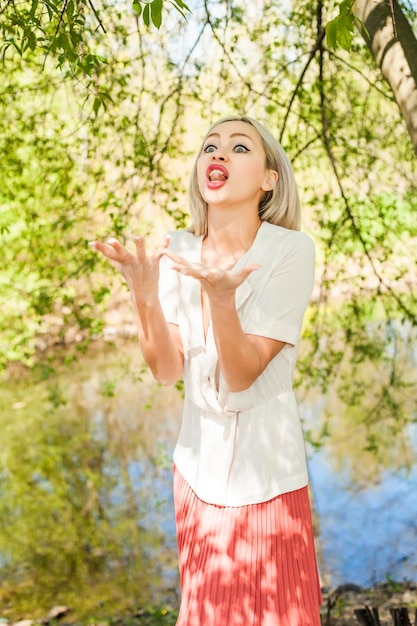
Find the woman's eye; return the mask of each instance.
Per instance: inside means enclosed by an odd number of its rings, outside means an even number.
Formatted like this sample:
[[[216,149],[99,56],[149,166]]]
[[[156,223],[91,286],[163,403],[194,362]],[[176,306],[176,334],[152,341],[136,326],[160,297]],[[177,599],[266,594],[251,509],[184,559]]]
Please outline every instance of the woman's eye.
[[[216,147],[212,144],[208,144],[210,145],[205,146],[203,150],[203,152],[208,153],[214,152],[216,149]]]
[[[247,147],[241,144],[239,144],[234,147],[235,152],[241,153],[248,152],[249,150]]]

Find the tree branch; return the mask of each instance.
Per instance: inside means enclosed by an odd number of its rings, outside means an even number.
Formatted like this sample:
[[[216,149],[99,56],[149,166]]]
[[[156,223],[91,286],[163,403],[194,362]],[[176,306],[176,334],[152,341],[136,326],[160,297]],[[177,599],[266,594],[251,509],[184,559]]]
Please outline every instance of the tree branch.
[[[295,100],[297,93],[303,82],[306,73],[310,65],[321,45],[325,36],[325,32],[323,28],[319,34],[314,46],[310,52],[306,63],[300,75],[289,102],[282,126],[279,140],[282,144],[283,133],[284,134],[286,126],[292,106]]]
[[[106,35],[106,30],[96,9],[92,1],[93,0],[88,0],[88,3],[94,14],[99,24],[99,28],[100,26],[102,30]]]
[[[324,58],[324,47],[320,44],[319,59],[319,84],[321,107],[323,138],[324,146],[333,170],[345,208],[346,217],[350,222],[354,233],[360,243],[375,276],[379,282],[379,288],[384,287],[386,291],[390,293],[400,309],[415,324],[417,324],[417,318],[413,312],[396,293],[390,285],[386,283],[376,267],[368,246],[357,223],[344,189],[338,170],[336,160],[331,147],[328,132],[328,125],[326,99],[324,89],[324,78],[323,74]]]

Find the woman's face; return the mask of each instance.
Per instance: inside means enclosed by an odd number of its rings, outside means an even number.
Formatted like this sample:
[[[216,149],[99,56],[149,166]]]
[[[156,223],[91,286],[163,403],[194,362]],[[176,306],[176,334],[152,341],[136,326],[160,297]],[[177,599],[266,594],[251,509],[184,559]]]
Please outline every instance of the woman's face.
[[[277,179],[277,173],[266,169],[266,159],[262,141],[256,129],[248,123],[240,121],[227,121],[216,126],[205,139],[201,153],[197,161],[197,174],[199,190],[203,198],[209,206],[229,207],[236,206],[254,206],[257,210],[264,193],[274,187]]]

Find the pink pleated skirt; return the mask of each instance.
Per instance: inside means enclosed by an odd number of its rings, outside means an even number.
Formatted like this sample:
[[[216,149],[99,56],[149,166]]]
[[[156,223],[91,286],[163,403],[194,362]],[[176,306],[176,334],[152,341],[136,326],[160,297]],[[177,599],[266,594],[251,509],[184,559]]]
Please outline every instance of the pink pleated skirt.
[[[174,489],[181,590],[181,604],[177,626],[320,626],[321,593],[314,546],[310,506],[307,487],[281,495],[267,502],[239,507],[225,507],[205,503],[198,498],[178,471],[174,467]]]

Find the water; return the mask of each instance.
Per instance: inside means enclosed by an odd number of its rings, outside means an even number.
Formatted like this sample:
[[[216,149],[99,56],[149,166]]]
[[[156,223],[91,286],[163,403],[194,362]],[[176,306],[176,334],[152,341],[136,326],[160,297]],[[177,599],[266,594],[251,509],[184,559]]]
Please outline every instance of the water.
[[[350,582],[366,587],[391,579],[397,581],[417,581],[417,469],[383,472],[378,483],[365,488],[352,483],[347,472],[336,473],[326,457],[326,452],[319,452],[310,457],[309,464],[312,485],[320,527],[319,544],[321,548],[323,576],[331,587]]]
[[[21,428],[12,446],[21,445],[22,462],[30,473],[30,463],[35,463],[32,477],[35,487],[42,488],[39,497],[52,498],[54,487],[41,477],[44,467],[38,458],[43,454],[54,457],[54,474],[64,471],[60,485],[70,483],[81,465],[81,481],[73,485],[74,493],[85,488],[85,498],[79,506],[81,511],[93,506],[94,498],[101,504],[88,518],[89,528],[95,525],[99,538],[95,550],[104,552],[100,562],[105,577],[109,571],[109,586],[104,589],[100,575],[90,574],[90,602],[84,609],[90,613],[103,605],[103,595],[109,595],[107,610],[114,606],[127,611],[138,604],[137,587],[141,587],[144,597],[156,602],[168,599],[175,603],[178,596],[178,581],[172,489],[172,452],[180,424],[182,397],[178,390],[158,386],[141,369],[136,346],[129,344],[116,349],[105,348],[83,357],[80,362],[47,380],[30,382],[3,390],[0,394],[3,432],[17,425]],[[332,587],[349,582],[366,587],[392,579],[398,581],[417,581],[417,469],[412,462],[417,456],[417,427],[408,425],[406,435],[398,434],[382,455],[390,462],[384,466],[369,452],[361,452],[362,443],[347,432],[338,411],[333,414],[334,435],[327,438],[320,450],[308,445],[308,459],[315,513],[318,517],[317,547],[323,584]],[[316,428],[327,401],[309,399],[307,394],[300,405],[306,431]],[[80,515],[70,511],[67,516],[68,536],[56,544],[56,553],[68,550],[67,559],[71,558],[70,531]],[[36,577],[41,581],[43,594],[51,582],[37,570],[29,573],[32,586]],[[73,550],[90,550],[95,537],[92,533],[88,545],[74,541]],[[80,580],[78,589],[72,573],[73,597],[83,593],[85,581]],[[47,566],[57,579],[58,570],[50,554]],[[19,509],[25,510],[24,492],[19,491]],[[33,602],[36,589],[29,587],[27,603]],[[49,499],[39,503],[40,514],[47,510]],[[411,469],[404,469],[400,455],[406,455]],[[71,449],[77,450],[77,459],[66,456]],[[30,501],[27,510],[35,516],[34,502]],[[69,586],[64,576],[59,589]],[[60,502],[55,499],[54,506],[60,511]],[[74,463],[74,469],[65,467],[65,463]],[[74,536],[83,536],[82,527]],[[39,558],[31,566],[39,568]],[[97,458],[97,469],[90,461]],[[111,543],[113,552],[105,553]],[[23,561],[27,567],[28,552]],[[70,602],[64,597],[59,603]]]

